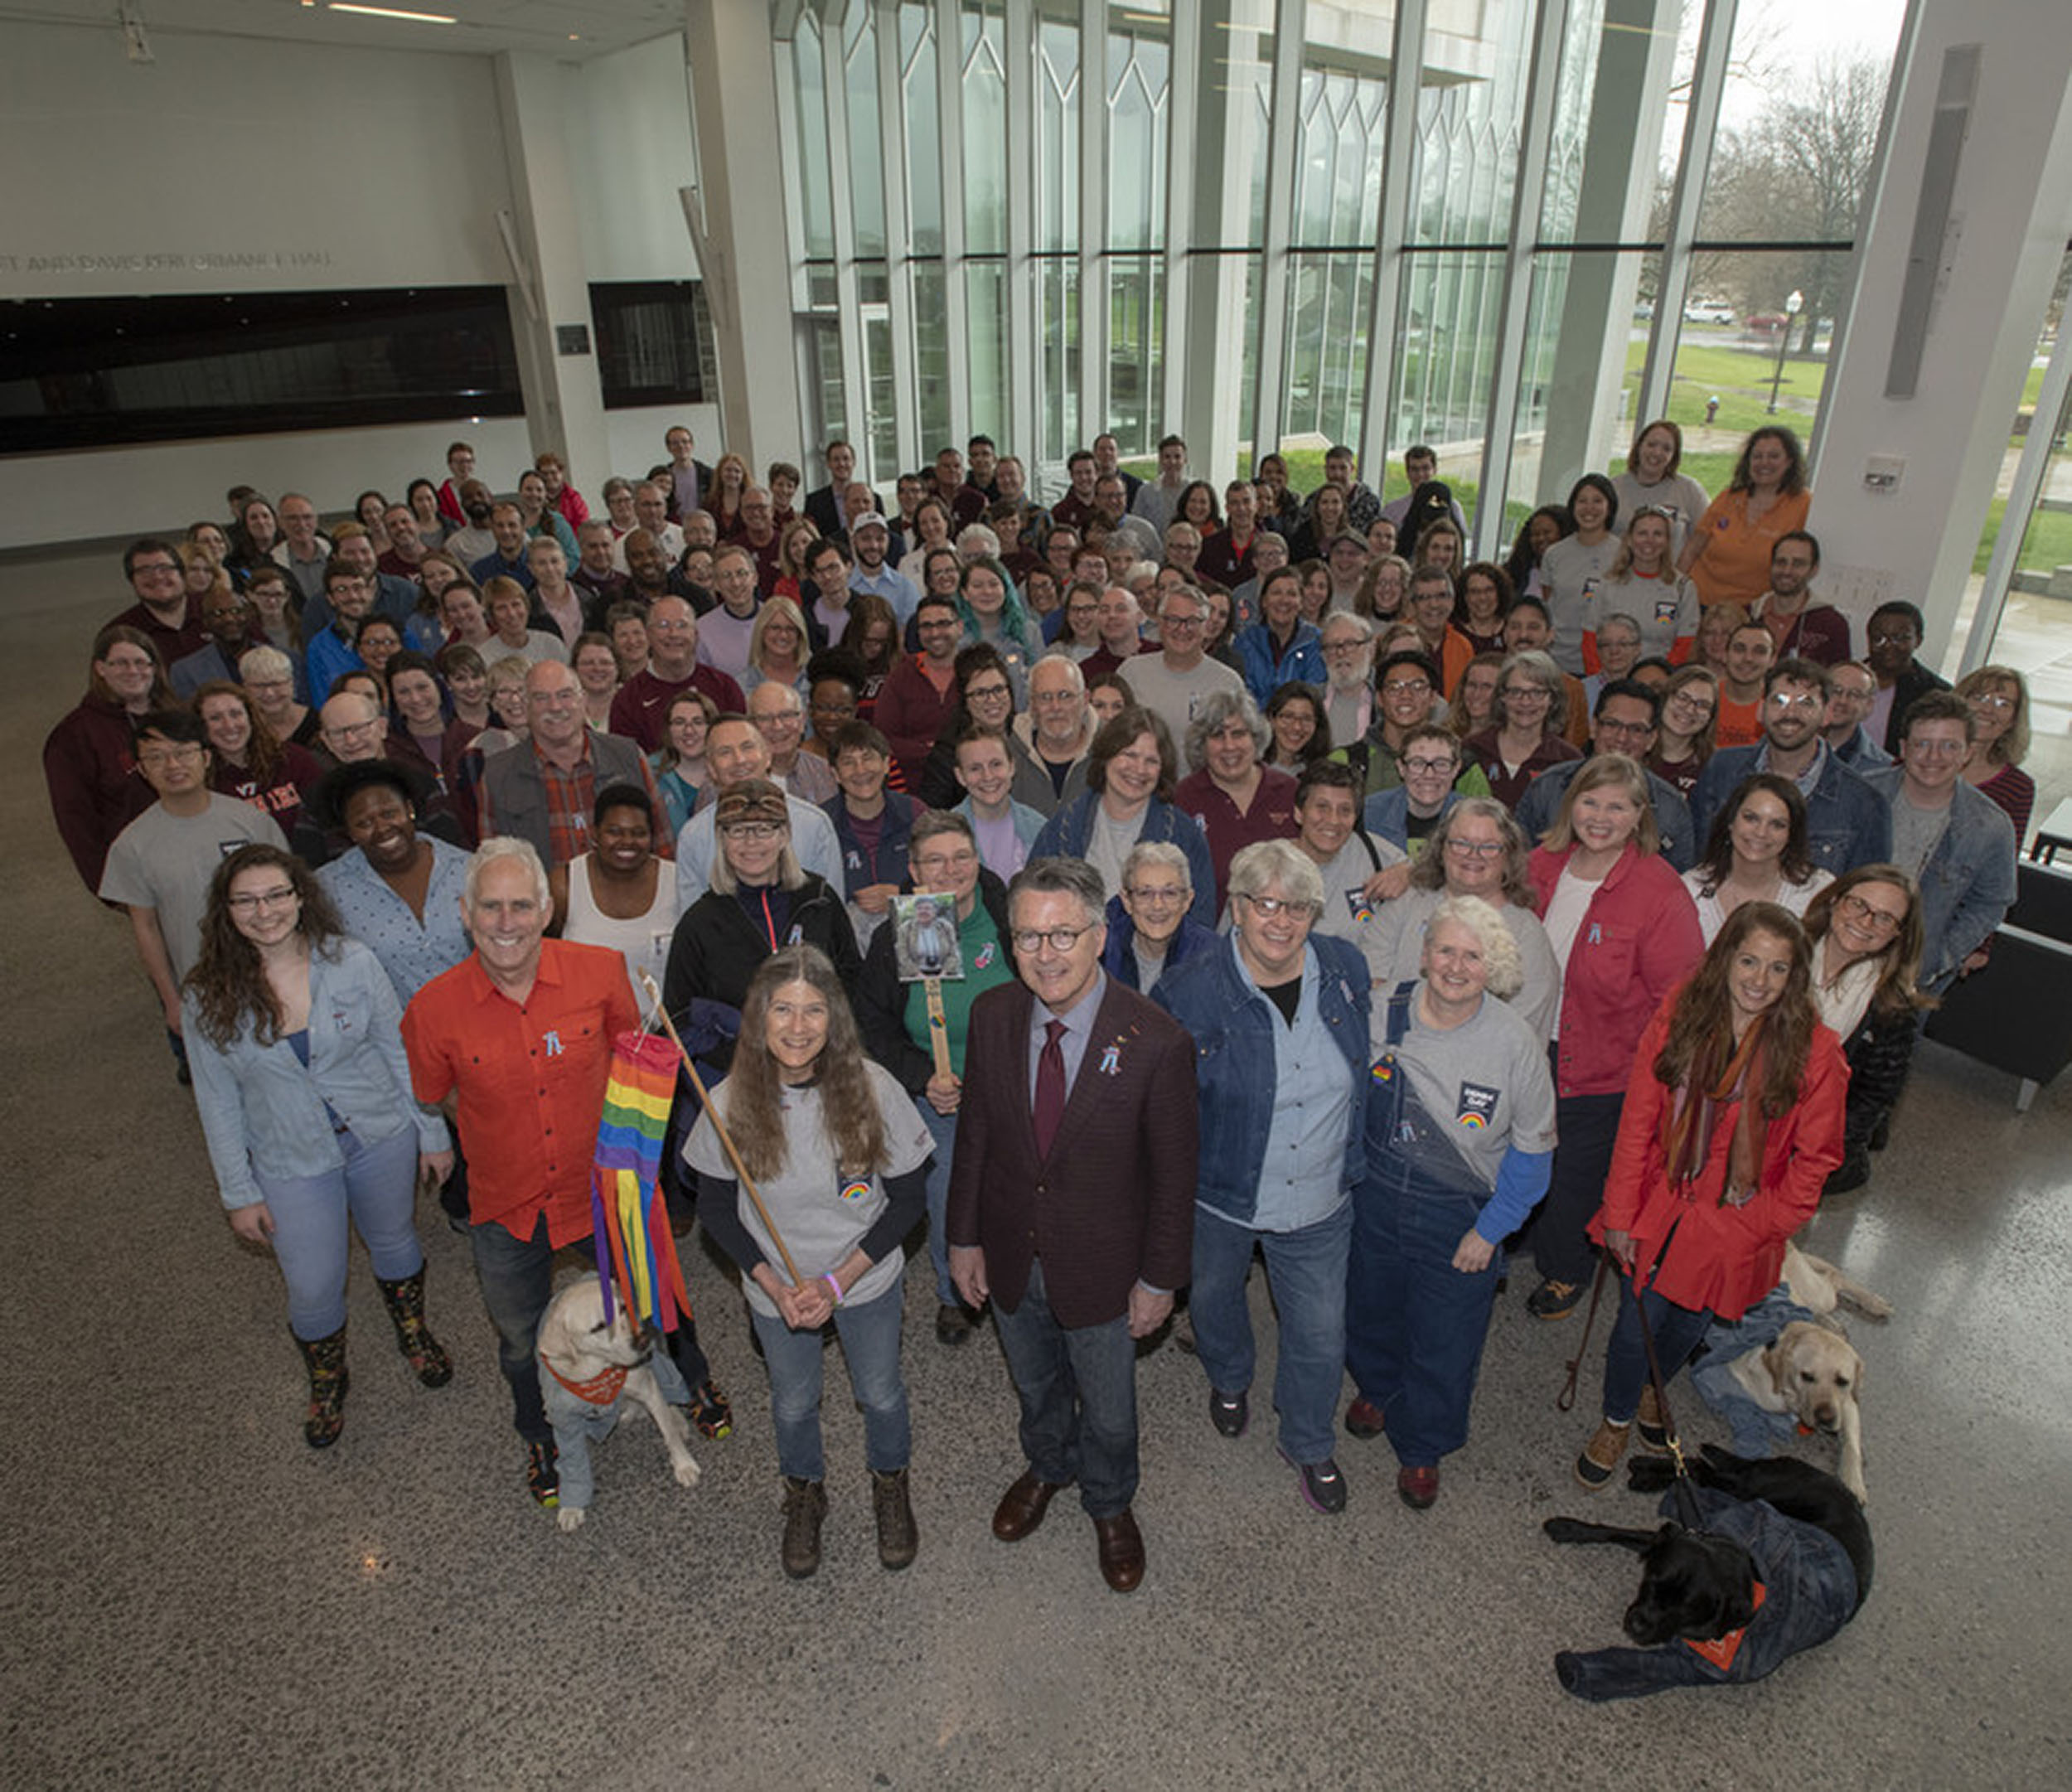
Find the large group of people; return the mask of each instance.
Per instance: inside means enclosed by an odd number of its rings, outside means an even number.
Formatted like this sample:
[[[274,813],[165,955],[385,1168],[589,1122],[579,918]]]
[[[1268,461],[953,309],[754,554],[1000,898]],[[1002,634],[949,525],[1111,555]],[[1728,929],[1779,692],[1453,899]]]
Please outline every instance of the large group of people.
[[[233,490],[228,519],[133,542],[121,565],[134,599],[94,636],[85,696],[50,732],[44,763],[58,831],[90,894],[124,913],[238,1237],[272,1250],[308,1372],[306,1441],[327,1447],[344,1424],[347,1235],[361,1233],[410,1368],[433,1388],[453,1371],[427,1322],[415,1198],[428,1187],[469,1242],[536,1499],[557,1497],[535,1342],[559,1252],[592,1242],[591,1161],[614,1045],[667,1014],[712,1090],[679,1092],[660,1179],[677,1227],[700,1220],[737,1267],[766,1373],[783,1488],[783,1570],[813,1573],[828,1504],[819,1418],[822,1334],[839,1338],[864,1424],[880,1561],[903,1568],[917,1554],[900,1320],[907,1251],[925,1233],[939,1346],[960,1349],[991,1319],[1018,1397],[1024,1465],[991,1521],[1013,1543],[1076,1483],[1111,1587],[1142,1579],[1135,1369],[1139,1341],[1169,1334],[1198,1354],[1213,1431],[1246,1436],[1257,1350],[1245,1289],[1260,1252],[1276,1310],[1276,1441],[1308,1504],[1329,1515],[1348,1500],[1334,1434],[1389,1441],[1401,1499],[1422,1510],[1466,1437],[1482,1347],[1510,1252],[1531,1249],[1530,1314],[1562,1320],[1608,1265],[1620,1283],[1599,1424],[1575,1465],[1589,1487],[1663,1427],[1639,1354],[1644,1315],[1669,1373],[1774,1284],[1785,1242],[1826,1197],[1863,1186],[1890,1125],[1923,1012],[1987,959],[2034,799],[2024,679],[1988,666],[1953,690],[1920,661],[1921,613],[1887,601],[1864,629],[1819,598],[1804,456],[1789,429],[1757,429],[1717,496],[1682,472],[1681,432],[1660,419],[1639,429],[1618,476],[1591,472],[1527,520],[1503,559],[1481,559],[1430,448],[1406,454],[1406,496],[1385,505],[1341,447],[1305,496],[1277,454],[1222,486],[1193,477],[1177,435],[1140,477],[1106,433],[1069,458],[1067,489],[1046,508],[1025,466],[981,434],[880,496],[838,439],[815,488],[796,466],[702,461],[680,426],[645,478],[605,480],[593,511],[549,452],[499,497],[457,441],[447,471],[327,519],[307,496]],[[701,1430],[725,1436],[733,1412],[686,1315],[666,1335]]]

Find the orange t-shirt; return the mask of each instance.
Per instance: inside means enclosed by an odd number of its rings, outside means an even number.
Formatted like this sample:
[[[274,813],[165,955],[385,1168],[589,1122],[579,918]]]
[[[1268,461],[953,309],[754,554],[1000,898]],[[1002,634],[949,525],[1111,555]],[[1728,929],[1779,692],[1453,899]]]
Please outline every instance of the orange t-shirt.
[[[1760,696],[1743,705],[1730,700],[1722,690],[1718,703],[1715,729],[1716,747],[1722,748],[1756,744],[1765,738],[1761,719],[1762,700]]]
[[[1812,496],[1810,490],[1779,497],[1759,521],[1750,523],[1748,515],[1749,492],[1729,491],[1714,500],[1692,530],[1690,540],[1702,545],[1702,550],[1688,574],[1704,605],[1731,601],[1750,605],[1769,590],[1772,551],[1779,536],[1804,528]]]

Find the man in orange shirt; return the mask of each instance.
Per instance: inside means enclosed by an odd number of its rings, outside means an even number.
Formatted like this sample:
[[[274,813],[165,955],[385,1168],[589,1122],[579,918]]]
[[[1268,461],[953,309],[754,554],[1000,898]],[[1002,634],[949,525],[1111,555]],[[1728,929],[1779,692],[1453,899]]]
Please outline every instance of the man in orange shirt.
[[[545,870],[530,842],[505,836],[486,841],[470,863],[460,908],[476,952],[424,986],[407,1007],[402,1029],[417,1098],[429,1106],[449,1100],[469,1162],[470,1241],[486,1305],[500,1338],[500,1365],[511,1390],[516,1427],[528,1447],[528,1487],[543,1506],[559,1502],[554,1442],[542,1402],[535,1351],[538,1324],[549,1300],[554,1253],[590,1238],[592,1168],[614,1037],[641,1024],[619,952],[544,937],[552,913]]]
[[[1756,745],[1765,739],[1761,710],[1765,677],[1775,656],[1774,640],[1769,628],[1762,622],[1749,622],[1735,629],[1726,648],[1726,675],[1722,682],[1715,728],[1716,748]]]

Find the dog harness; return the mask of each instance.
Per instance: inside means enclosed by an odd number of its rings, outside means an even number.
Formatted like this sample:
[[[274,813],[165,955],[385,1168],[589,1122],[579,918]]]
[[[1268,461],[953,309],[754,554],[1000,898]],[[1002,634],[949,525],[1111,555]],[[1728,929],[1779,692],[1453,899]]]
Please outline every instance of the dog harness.
[[[574,1397],[589,1404],[608,1407],[618,1399],[629,1369],[623,1366],[612,1366],[596,1376],[578,1383],[561,1375],[543,1355],[539,1359],[554,1379]]]

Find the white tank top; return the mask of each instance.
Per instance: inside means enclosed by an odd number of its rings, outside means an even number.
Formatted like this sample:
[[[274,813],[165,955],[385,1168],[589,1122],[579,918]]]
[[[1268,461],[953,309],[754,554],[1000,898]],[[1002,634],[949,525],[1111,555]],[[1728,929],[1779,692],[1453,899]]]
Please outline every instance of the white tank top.
[[[618,949],[627,965],[629,980],[637,1003],[645,1010],[649,1003],[635,973],[644,969],[659,988],[662,982],[676,918],[676,867],[671,860],[659,860],[655,898],[647,913],[639,917],[623,919],[603,914],[597,906],[591,888],[588,854],[572,860],[568,866],[569,912],[562,937],[571,942]]]

